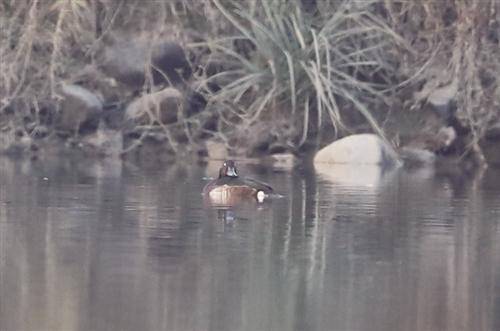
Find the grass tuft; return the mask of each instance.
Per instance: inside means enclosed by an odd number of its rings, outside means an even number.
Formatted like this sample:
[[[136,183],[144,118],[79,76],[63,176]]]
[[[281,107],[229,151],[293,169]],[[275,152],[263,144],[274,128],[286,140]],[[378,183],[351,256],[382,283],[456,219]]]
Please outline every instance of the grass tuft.
[[[208,78],[207,81],[222,87],[210,96],[215,103],[231,103],[244,110],[244,115],[237,118],[240,124],[248,127],[257,122],[279,116],[287,118],[290,125],[296,128],[287,138],[290,143],[299,148],[307,139],[303,135],[310,137],[316,135],[325,127],[325,119],[329,120],[335,134],[346,127],[341,109],[348,103],[365,118],[375,132],[383,136],[383,131],[365,102],[374,98],[385,100],[384,92],[389,86],[385,82],[374,83],[369,78],[379,71],[392,75],[393,64],[387,62],[385,53],[389,48],[404,47],[404,40],[392,29],[370,12],[373,1],[357,2],[355,7],[349,2],[325,2],[323,11],[311,14],[303,12],[300,1],[277,1],[255,0],[254,11],[249,11],[241,2],[213,0],[214,5],[235,28],[230,35],[212,40],[207,44],[217,62],[226,64],[219,74]],[[235,50],[236,41],[250,45],[250,51],[243,53]]]

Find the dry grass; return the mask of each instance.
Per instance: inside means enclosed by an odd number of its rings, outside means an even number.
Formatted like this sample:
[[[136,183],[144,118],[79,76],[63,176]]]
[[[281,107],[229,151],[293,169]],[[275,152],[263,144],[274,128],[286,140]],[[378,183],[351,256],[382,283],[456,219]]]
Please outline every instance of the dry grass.
[[[418,51],[410,58],[407,71],[411,71],[412,63],[426,63],[414,78],[413,87],[426,82],[428,89],[422,91],[414,101],[413,108],[419,109],[419,104],[436,88],[456,84],[458,92],[454,98],[453,116],[464,131],[468,131],[464,138],[466,144],[464,154],[471,152],[477,157],[479,162],[484,164],[485,160],[479,144],[492,124],[498,123],[499,103],[499,85],[496,78],[500,72],[499,35],[500,18],[499,14],[500,4],[493,0],[475,0],[442,2],[430,0],[419,2],[390,2],[386,7],[390,13],[388,22],[399,35],[411,36],[414,49]]]
[[[211,50],[211,61],[224,63],[224,68],[216,75],[207,78],[206,83],[218,84],[222,88],[211,95],[213,100],[223,112],[222,116],[248,127],[259,121],[265,121],[277,116],[286,117],[294,130],[290,130],[289,145],[301,146],[309,136],[308,130],[314,129],[316,133],[328,119],[335,133],[344,128],[342,109],[348,102],[366,119],[374,130],[383,136],[383,132],[369,109],[369,101],[375,99],[385,100],[384,91],[389,89],[388,81],[381,79],[375,83],[373,77],[394,76],[395,64],[387,55],[388,51],[407,46],[403,40],[372,11],[376,1],[359,2],[354,6],[348,2],[321,2],[317,13],[305,13],[298,1],[253,1],[250,9],[236,1],[223,4],[219,0],[214,0],[215,7],[233,24],[235,29],[225,36],[212,40],[206,44]],[[246,52],[239,50],[238,46],[244,44],[247,48]]]

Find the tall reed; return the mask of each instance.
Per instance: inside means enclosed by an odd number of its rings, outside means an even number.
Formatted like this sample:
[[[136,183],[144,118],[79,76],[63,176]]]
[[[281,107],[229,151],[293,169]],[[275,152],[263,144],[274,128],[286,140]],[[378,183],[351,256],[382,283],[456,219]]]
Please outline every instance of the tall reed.
[[[367,102],[375,97],[383,101],[389,82],[374,78],[375,76],[392,75],[395,68],[388,55],[388,50],[407,46],[397,33],[375,15],[373,9],[377,1],[352,2],[346,1],[326,1],[318,3],[318,10],[311,13],[304,10],[301,1],[255,0],[249,8],[238,1],[226,1],[214,0],[215,6],[235,28],[231,33],[213,40],[207,44],[212,52],[211,60],[223,64],[223,70],[207,79],[207,83],[217,83],[221,88],[211,96],[220,106],[230,108],[239,122],[249,126],[268,117],[270,112],[284,112],[291,125],[297,128],[289,139],[297,146],[302,145],[309,136],[308,131],[312,128],[323,128],[325,121],[331,122],[331,128],[337,132],[345,127],[342,108],[347,104],[360,113],[377,133],[384,135]],[[247,50],[243,52],[236,47],[242,44],[247,44]]]

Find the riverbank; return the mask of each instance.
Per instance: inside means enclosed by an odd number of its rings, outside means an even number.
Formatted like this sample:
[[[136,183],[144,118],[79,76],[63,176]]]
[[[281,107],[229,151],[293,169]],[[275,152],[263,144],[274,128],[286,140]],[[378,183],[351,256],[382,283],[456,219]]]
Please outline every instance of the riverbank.
[[[452,2],[445,5],[430,0],[417,3],[375,1],[352,4],[336,4],[318,1],[249,2],[245,8],[237,1],[120,2],[82,1],[63,1],[52,4],[34,0],[1,3],[0,88],[0,153],[41,157],[45,155],[76,153],[87,157],[156,158],[163,160],[179,158],[210,158],[215,153],[237,157],[263,157],[276,154],[286,154],[303,159],[334,140],[355,133],[376,133],[399,151],[426,152],[445,160],[476,165],[500,166],[500,130],[497,76],[500,70],[498,29],[499,23],[498,4],[493,1]]]

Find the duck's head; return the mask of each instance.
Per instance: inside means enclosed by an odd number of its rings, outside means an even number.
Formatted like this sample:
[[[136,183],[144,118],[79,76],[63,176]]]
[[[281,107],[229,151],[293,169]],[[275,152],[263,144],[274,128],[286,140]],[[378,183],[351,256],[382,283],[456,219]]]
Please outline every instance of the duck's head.
[[[230,160],[226,160],[223,164],[219,171],[219,178],[230,177],[234,178],[238,177],[237,170],[234,161]]]

